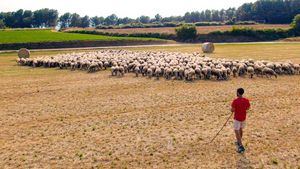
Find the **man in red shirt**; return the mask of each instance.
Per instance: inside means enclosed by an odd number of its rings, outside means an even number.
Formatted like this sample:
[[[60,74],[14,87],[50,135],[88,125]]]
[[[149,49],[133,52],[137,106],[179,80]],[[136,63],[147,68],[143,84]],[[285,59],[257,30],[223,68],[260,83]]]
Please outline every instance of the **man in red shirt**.
[[[249,100],[243,97],[244,91],[244,89],[243,88],[239,88],[238,90],[237,88],[237,98],[232,102],[231,106],[231,110],[234,114],[234,128],[237,141],[236,143],[237,147],[237,152],[242,153],[246,150],[245,149],[242,143],[243,130],[245,127],[246,123],[245,123],[247,111],[250,107],[250,103]]]

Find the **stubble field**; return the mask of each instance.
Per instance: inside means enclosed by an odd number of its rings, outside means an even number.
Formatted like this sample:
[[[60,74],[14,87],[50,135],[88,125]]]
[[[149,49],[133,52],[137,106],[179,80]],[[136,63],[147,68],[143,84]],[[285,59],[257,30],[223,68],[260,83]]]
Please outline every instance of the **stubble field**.
[[[197,29],[198,33],[203,34],[207,34],[211,32],[218,31],[227,31],[232,30],[233,27],[242,27],[251,28],[259,30],[270,29],[279,29],[277,28],[284,29],[289,29],[291,25],[285,24],[258,24],[256,25],[233,25],[211,26],[198,26]],[[163,27],[161,28],[133,28],[113,29],[103,29],[85,28],[84,30],[96,30],[100,32],[117,33],[124,34],[143,33],[158,33],[175,34],[175,28],[173,27]],[[71,28],[67,30],[82,30],[81,28]]]
[[[203,80],[191,83],[181,81],[151,80],[141,77],[135,78],[133,74],[127,74],[122,78],[109,77],[110,71],[103,71],[91,74],[79,71],[21,67],[15,64],[16,53],[0,54],[0,84],[1,88],[0,113],[0,168],[156,168],[300,168],[300,76],[281,76],[277,79],[255,78],[239,78],[221,82]],[[232,58],[245,58],[277,60],[290,60],[296,63],[300,63],[300,43],[276,43],[274,44],[219,44],[213,57]],[[250,98],[252,106],[248,116],[244,139],[246,150],[244,155],[236,154],[234,143],[234,134],[232,130],[232,119],[213,143],[207,144],[224,123],[229,114],[230,103],[235,96],[235,89],[243,86],[246,90],[246,97]],[[183,45],[181,46],[131,48],[127,50],[159,50],[189,52],[199,51],[199,45]],[[33,52],[33,57],[59,53],[56,51]]]

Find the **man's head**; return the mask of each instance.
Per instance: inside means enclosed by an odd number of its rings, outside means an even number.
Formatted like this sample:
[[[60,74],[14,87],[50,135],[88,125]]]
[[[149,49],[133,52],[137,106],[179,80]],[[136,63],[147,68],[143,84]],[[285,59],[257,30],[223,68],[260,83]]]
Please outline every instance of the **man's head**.
[[[244,93],[244,89],[242,88],[238,88],[237,91],[237,95],[238,97],[242,97]]]

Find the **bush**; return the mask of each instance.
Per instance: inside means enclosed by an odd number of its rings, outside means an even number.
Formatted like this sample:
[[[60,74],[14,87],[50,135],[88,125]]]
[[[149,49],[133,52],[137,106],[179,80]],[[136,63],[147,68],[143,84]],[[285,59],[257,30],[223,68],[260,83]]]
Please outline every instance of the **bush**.
[[[197,36],[197,31],[196,26],[190,25],[183,25],[175,29],[176,31],[177,39],[181,41],[191,41],[195,40],[195,39]]]
[[[237,23],[233,20],[229,20],[225,22],[225,25],[235,25]]]
[[[96,26],[96,29],[115,29],[132,28],[151,28],[168,27],[175,27],[183,25],[181,23],[171,22],[166,22],[164,23],[147,23],[149,24],[137,23],[125,24],[112,26],[100,25]]]
[[[271,40],[275,40],[292,36],[290,30],[277,29],[273,29],[257,30],[252,28],[242,27],[233,27],[233,29],[229,31],[223,31],[225,32],[218,31],[212,32],[209,34],[214,35],[222,35],[239,36],[243,36],[255,38],[255,39],[264,41]]]
[[[292,23],[291,22],[291,26],[293,30],[296,34],[296,35],[300,35],[300,14],[299,14],[295,16]]]
[[[0,20],[0,29],[4,29],[5,28],[5,24],[3,20]]]
[[[238,25],[253,25],[258,24],[254,21],[239,21],[234,24]]]
[[[171,40],[175,40],[176,38],[174,34],[158,33],[129,33],[131,34],[125,33],[119,33],[103,32],[92,30],[73,30],[69,31],[64,31],[67,33],[74,33],[85,34],[102,35],[110,36],[127,37],[136,37],[153,38],[166,39]]]
[[[180,26],[183,24],[172,22],[165,22],[164,24],[163,22],[163,27],[175,27]]]
[[[195,26],[219,26],[224,25],[220,22],[199,22],[195,23]]]

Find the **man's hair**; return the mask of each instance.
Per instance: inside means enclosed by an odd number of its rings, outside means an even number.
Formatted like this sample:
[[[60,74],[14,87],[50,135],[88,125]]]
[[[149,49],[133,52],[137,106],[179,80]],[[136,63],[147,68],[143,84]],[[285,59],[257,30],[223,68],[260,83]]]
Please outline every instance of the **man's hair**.
[[[244,93],[244,89],[242,88],[238,88],[237,91],[238,94],[242,96]]]

